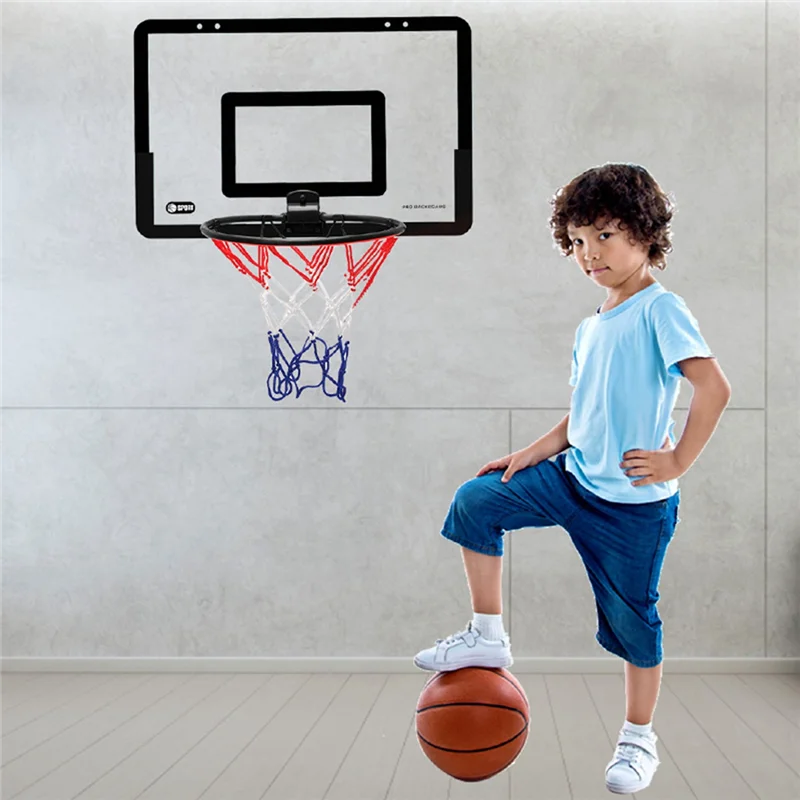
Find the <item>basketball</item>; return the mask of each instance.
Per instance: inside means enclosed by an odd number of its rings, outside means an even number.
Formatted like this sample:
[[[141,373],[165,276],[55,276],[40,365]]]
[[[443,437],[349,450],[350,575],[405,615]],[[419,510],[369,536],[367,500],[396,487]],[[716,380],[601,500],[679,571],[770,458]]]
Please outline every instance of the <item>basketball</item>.
[[[522,750],[528,735],[529,717],[529,704],[523,688],[514,676],[505,669],[469,667],[448,672],[439,672],[426,683],[419,697],[416,710],[416,734],[421,748],[434,765],[453,778],[469,782],[482,781],[498,774],[512,764]]]

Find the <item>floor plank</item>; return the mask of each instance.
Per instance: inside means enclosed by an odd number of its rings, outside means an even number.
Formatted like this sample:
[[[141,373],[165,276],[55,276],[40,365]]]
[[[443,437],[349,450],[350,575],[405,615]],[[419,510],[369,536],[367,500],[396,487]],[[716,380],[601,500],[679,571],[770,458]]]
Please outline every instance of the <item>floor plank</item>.
[[[276,778],[261,797],[261,800],[303,800],[323,797],[337,773],[339,767],[348,754],[388,679],[387,675],[359,674],[349,676],[345,684],[285,764]]]
[[[35,673],[0,673],[0,693],[2,693],[4,698],[8,694],[18,691],[24,686],[41,679],[44,675]]]
[[[417,700],[429,675],[390,675],[362,727],[324,795],[324,800],[372,800],[385,797],[393,781],[404,743],[408,735],[409,726],[413,726]]]
[[[392,780],[385,800],[448,800],[450,777],[434,766],[424,753],[418,741],[415,724],[416,697],[412,708],[407,732]],[[431,677],[431,673],[426,673],[420,689],[420,693],[425,682]]]
[[[736,675],[716,675],[703,678],[704,683],[779,757],[794,774],[800,776],[800,727],[794,725],[770,705],[765,703],[758,693]]]
[[[33,721],[42,717],[76,697],[93,690],[100,684],[111,680],[112,676],[87,674],[70,676],[70,679],[61,683],[49,682],[42,684],[37,688],[31,687],[27,693],[24,688],[16,698],[17,702],[10,700],[10,705],[3,709],[3,734],[11,733]]]
[[[791,673],[793,674],[779,674],[778,677],[779,677],[797,692],[800,693],[800,674]]]
[[[415,703],[430,674],[102,674],[13,674],[3,681],[2,800],[420,800],[596,800],[607,796],[603,774],[625,716],[624,676],[620,674],[518,674],[532,707],[526,747],[509,769],[485,782],[469,783],[452,779],[429,762],[416,739]],[[651,786],[631,800],[800,800],[800,682],[791,674],[665,674],[654,720],[662,762]]]
[[[670,675],[664,673],[654,719],[654,725],[681,773],[698,800],[760,800],[703,728],[670,688]]]
[[[607,792],[605,785],[605,768],[613,752],[605,726],[598,713],[582,675],[545,675],[545,682],[553,712],[564,763],[567,771],[572,800],[595,800]],[[631,796],[617,795],[622,798]]]
[[[37,696],[42,693],[61,686],[67,687],[71,683],[86,677],[79,673],[52,673],[54,674],[26,675],[27,680],[13,680],[24,676],[13,674],[2,680],[2,709],[4,713],[10,709]]]
[[[149,675],[133,674],[115,676],[107,681],[96,681],[97,685],[85,692],[68,700],[57,708],[3,735],[2,743],[2,761],[4,765],[38,747],[87,718],[124,695],[135,690],[154,676]]]
[[[173,721],[148,738],[132,753],[80,794],[80,800],[134,800],[168,771],[243,703],[247,702],[264,683],[264,676],[248,675],[226,676],[226,680],[217,683],[209,681],[210,691],[197,703],[191,706]]]
[[[223,684],[231,680],[231,675],[201,675],[188,678],[174,690],[96,741],[90,746],[63,763],[34,785],[20,794],[17,800],[40,800],[44,797],[51,798],[71,798],[80,796],[82,800],[92,793],[92,787],[109,773],[113,772],[130,759],[137,758],[137,752],[153,738],[158,736],[195,707],[208,701],[209,697]],[[118,784],[109,796],[117,799]]]
[[[66,730],[6,765],[3,771],[3,784],[4,800],[10,800],[29,788],[29,797],[38,800],[47,793],[43,782],[61,766],[69,763],[71,759],[112,735],[114,731],[147,712],[150,708],[193,679],[191,675],[156,675],[137,690],[122,697],[71,728]],[[51,791],[57,791],[57,782],[51,785]]]
[[[800,727],[800,693],[795,692],[779,675],[765,674],[749,674],[739,676],[744,682],[761,696],[768,703],[791,723]]]
[[[346,674],[314,674],[278,711],[202,795],[203,800],[260,800],[302,742],[309,734],[342,689],[350,676]],[[314,764],[308,764],[308,770],[316,769]]]
[[[269,724],[275,716],[311,679],[311,674],[274,674],[261,677],[261,685],[239,705],[203,739],[146,789],[137,800],[193,800],[212,790],[214,784],[240,756],[253,741]]]
[[[712,740],[720,751],[733,766],[754,794],[760,798],[800,798],[800,777],[710,688],[710,684],[697,675],[671,675],[667,678],[670,688]]]
[[[536,795],[550,800],[572,800],[566,766],[562,755],[560,741],[551,703],[543,675],[516,674],[525,691],[531,708],[528,736],[524,749],[510,769],[510,800],[530,800],[534,786]]]

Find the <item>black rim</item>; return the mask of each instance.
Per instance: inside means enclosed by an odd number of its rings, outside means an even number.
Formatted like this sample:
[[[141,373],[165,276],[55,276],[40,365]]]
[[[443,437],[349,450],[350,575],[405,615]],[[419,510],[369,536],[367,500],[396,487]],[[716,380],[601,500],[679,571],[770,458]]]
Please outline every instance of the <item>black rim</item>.
[[[406,229],[405,223],[393,219],[374,216],[352,215],[333,215],[321,214],[314,222],[287,221],[286,215],[249,215],[214,218],[201,224],[200,230],[203,235],[211,239],[263,245],[312,245],[360,242],[401,235]]]

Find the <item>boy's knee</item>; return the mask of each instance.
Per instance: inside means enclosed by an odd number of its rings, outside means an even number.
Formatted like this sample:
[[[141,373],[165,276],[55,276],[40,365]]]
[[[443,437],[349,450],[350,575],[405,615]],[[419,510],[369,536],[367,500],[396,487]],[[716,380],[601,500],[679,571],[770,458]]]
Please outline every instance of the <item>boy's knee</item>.
[[[489,475],[483,475],[483,476],[472,478],[461,485],[457,490],[452,501],[460,511],[465,511],[478,505],[486,498],[487,490],[487,486]]]

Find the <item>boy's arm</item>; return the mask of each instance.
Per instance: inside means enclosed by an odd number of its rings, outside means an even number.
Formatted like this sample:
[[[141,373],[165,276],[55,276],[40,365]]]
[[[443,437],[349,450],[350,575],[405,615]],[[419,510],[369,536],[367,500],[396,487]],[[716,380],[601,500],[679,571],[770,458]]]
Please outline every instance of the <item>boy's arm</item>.
[[[674,450],[675,459],[685,474],[692,465],[705,447],[716,428],[719,420],[731,397],[731,387],[715,358],[696,358],[685,359],[678,363],[683,374],[693,387],[693,395],[683,433]]]
[[[569,412],[554,428],[531,444],[528,448],[537,455],[540,462],[560,453],[571,446],[567,439],[567,430],[569,419]]]

